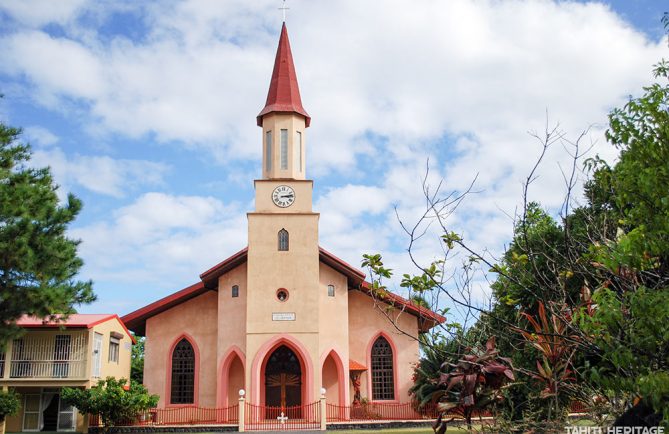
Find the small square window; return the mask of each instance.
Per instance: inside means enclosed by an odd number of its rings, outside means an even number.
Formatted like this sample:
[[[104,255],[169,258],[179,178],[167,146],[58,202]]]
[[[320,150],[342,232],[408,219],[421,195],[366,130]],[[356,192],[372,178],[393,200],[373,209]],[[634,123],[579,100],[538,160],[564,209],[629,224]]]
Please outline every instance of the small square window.
[[[333,285],[328,285],[328,296],[330,297],[334,297],[335,295],[335,286]]]
[[[239,289],[238,285],[233,285],[232,288],[232,298],[239,297]]]

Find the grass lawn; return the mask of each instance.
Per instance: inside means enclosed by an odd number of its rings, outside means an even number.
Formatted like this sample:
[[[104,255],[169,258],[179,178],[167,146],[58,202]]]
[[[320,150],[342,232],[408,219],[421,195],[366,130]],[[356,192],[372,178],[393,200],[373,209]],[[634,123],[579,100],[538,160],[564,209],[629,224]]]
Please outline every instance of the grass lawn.
[[[373,432],[378,432],[386,434],[433,434],[434,432],[430,427],[415,427],[413,428],[400,428],[384,429],[380,430],[376,429],[372,430],[329,430],[328,433],[337,434],[369,434]],[[469,431],[465,429],[453,426],[449,426],[447,432],[449,434],[465,434]]]
[[[369,434],[378,432],[385,434],[434,434],[433,430],[429,427],[415,427],[411,428],[374,429],[366,430],[328,430],[327,433],[338,434]],[[571,420],[566,424],[569,426],[593,426],[594,422],[587,419],[574,419],[576,420]],[[460,426],[448,425],[447,434],[467,434],[468,432],[464,427]],[[480,425],[473,424],[473,428],[476,429],[480,428]]]

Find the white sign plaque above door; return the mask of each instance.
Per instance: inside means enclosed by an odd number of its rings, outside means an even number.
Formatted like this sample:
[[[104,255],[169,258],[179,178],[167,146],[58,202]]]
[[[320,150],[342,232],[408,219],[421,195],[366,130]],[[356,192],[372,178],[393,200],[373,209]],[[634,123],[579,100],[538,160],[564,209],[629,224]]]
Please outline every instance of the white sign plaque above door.
[[[273,313],[272,314],[272,321],[295,321],[297,315],[293,312],[275,312]]]

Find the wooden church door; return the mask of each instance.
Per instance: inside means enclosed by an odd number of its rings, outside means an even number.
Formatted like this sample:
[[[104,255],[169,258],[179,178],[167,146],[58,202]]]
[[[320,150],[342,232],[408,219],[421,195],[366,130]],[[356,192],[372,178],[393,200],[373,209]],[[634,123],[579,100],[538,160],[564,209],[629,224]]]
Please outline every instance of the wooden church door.
[[[283,344],[273,352],[267,363],[265,371],[265,398],[266,406],[277,407],[284,409],[301,405],[302,385],[301,370],[299,361],[296,354],[292,350]],[[291,413],[297,413],[294,409]]]

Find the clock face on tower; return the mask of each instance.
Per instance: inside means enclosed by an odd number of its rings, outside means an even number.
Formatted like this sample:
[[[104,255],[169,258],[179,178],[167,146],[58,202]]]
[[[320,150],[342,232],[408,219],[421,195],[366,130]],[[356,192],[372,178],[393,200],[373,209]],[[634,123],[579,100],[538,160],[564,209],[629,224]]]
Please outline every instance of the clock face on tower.
[[[275,188],[272,193],[272,199],[275,205],[282,208],[286,208],[290,206],[294,203],[295,197],[295,193],[292,187],[285,185],[280,185]]]

